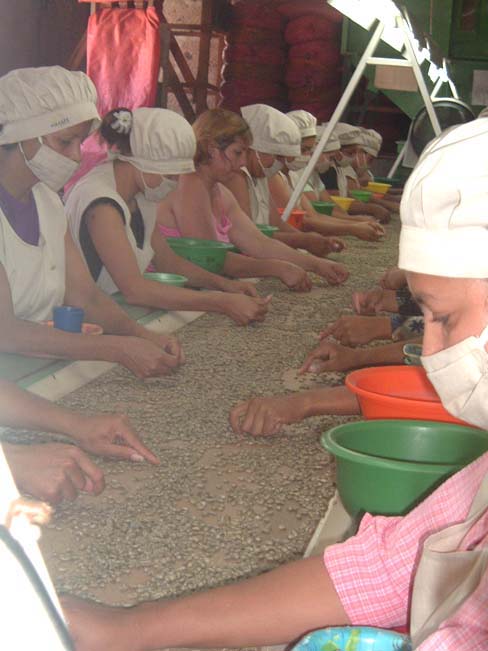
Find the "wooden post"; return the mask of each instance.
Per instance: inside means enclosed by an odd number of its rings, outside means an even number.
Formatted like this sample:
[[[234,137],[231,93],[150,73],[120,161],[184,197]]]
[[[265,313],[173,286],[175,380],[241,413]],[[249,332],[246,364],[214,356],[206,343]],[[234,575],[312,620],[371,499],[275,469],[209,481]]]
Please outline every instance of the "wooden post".
[[[201,31],[199,47],[199,54],[198,69],[195,87],[194,100],[195,100],[196,114],[198,115],[208,109],[207,98],[209,64],[212,33],[213,0],[202,0],[201,21]]]
[[[171,37],[171,32],[167,23],[161,23],[160,28],[160,50],[162,74],[161,95],[161,107],[166,108],[168,101],[168,93],[171,83],[171,76],[169,56]]]

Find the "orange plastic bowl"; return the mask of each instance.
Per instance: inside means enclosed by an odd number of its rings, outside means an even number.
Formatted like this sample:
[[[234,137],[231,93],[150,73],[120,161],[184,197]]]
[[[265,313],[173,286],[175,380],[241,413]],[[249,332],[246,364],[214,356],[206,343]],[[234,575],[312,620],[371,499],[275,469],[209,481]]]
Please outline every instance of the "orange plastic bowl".
[[[434,388],[428,379],[423,368],[414,366],[388,366],[359,369],[347,375],[345,381],[348,388],[357,395],[363,416],[367,419],[404,419],[427,420],[453,423],[467,425],[464,421],[457,419],[445,410]]]
[[[290,215],[287,221],[288,224],[299,230],[303,230],[303,223],[305,211],[299,210],[293,210]],[[278,211],[280,215],[284,213],[284,208],[280,208]]]
[[[82,329],[81,334],[98,335],[103,334],[103,329],[100,325],[96,324],[88,323],[84,322],[82,325]],[[46,325],[50,327],[54,327],[54,324],[52,320],[44,321],[42,325]]]

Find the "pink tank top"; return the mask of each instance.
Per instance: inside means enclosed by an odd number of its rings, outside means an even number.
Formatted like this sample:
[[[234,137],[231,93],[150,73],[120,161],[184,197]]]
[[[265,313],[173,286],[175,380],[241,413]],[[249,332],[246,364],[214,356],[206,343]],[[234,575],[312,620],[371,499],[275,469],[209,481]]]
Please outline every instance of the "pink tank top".
[[[216,202],[219,208],[223,210],[216,210],[222,214],[220,220],[214,216],[214,223],[217,240],[226,243],[230,243],[230,239],[228,234],[232,226],[232,222],[225,213],[221,204],[222,201],[220,187],[217,185],[214,190]],[[178,228],[170,227],[160,224],[158,224],[159,230],[164,237],[182,237],[181,233]]]

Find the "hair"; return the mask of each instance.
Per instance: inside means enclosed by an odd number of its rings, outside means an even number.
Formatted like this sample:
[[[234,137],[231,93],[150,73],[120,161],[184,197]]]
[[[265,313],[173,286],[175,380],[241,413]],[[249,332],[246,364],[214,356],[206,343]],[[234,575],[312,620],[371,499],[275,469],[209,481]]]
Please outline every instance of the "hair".
[[[115,114],[119,112],[128,112],[132,120],[132,111],[124,107],[119,107],[112,110],[104,116],[101,125],[99,129],[100,137],[111,146],[115,146],[120,153],[126,155],[131,155],[130,138],[131,129],[129,125],[128,132],[119,132],[114,128],[117,123],[118,125],[118,119]]]
[[[252,143],[252,135],[248,124],[240,115],[231,111],[221,108],[214,109],[210,109],[199,115],[192,126],[197,142],[197,147],[194,161],[196,165],[204,163],[209,160],[209,146],[214,144],[220,149],[224,149],[235,142],[237,138],[241,138],[247,147]]]

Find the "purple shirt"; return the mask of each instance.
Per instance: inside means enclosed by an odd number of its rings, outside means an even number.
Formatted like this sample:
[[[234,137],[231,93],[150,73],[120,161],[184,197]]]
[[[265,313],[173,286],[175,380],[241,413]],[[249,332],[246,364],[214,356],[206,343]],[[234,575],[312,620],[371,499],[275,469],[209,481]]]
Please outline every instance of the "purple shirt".
[[[24,241],[29,244],[36,246],[38,245],[40,236],[39,217],[36,204],[31,190],[28,201],[24,202],[18,200],[11,195],[0,185],[0,207],[5,215],[9,223],[17,235]]]

